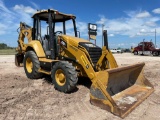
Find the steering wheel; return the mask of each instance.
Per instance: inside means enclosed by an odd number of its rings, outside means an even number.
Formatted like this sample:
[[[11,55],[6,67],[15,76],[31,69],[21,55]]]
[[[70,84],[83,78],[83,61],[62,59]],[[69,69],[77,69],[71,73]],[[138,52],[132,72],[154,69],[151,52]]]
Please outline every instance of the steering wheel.
[[[57,31],[55,32],[53,33],[55,34],[62,34],[62,31]]]

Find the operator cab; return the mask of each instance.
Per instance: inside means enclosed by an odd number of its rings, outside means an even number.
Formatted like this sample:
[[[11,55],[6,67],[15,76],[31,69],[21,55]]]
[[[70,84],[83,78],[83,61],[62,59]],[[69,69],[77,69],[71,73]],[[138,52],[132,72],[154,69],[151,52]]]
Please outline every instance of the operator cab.
[[[32,39],[36,40],[40,40],[42,44],[44,50],[46,54],[46,57],[49,58],[56,59],[54,58],[59,55],[56,54],[58,53],[57,38],[58,34],[66,34],[68,30],[73,33],[76,38],[77,36],[77,32],[75,20],[76,18],[75,16],[71,14],[67,14],[61,13],[56,10],[48,9],[49,10],[44,10],[38,11],[32,16],[33,20],[33,26],[32,35]],[[72,26],[73,30],[70,29],[71,24],[72,22],[73,28]],[[66,27],[68,26],[69,28]]]

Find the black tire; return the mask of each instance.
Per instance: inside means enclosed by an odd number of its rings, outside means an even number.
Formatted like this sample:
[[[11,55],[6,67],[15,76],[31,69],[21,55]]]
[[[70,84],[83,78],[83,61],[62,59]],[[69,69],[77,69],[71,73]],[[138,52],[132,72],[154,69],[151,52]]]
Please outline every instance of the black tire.
[[[138,52],[136,51],[134,51],[134,55],[138,55]]]
[[[55,62],[55,66],[54,64],[53,67],[51,71],[51,74],[52,82],[54,85],[55,89],[56,89],[62,92],[68,93],[73,91],[76,87],[76,85],[78,81],[77,73],[75,69],[72,65],[72,64],[67,61],[60,61],[56,63]],[[62,79],[63,80],[58,80],[60,79],[59,76],[61,73],[63,77],[64,76]],[[57,72],[60,72],[60,71],[62,72],[57,74]],[[61,81],[63,82],[60,82]]]
[[[154,55],[152,56],[158,56],[160,54],[156,51],[155,50],[152,54]]]
[[[24,63],[24,69],[26,74],[28,78],[33,79],[37,79],[42,77],[42,73],[39,73],[38,70],[40,67],[40,63],[37,56],[34,51],[28,51],[25,55],[24,61],[23,65]],[[32,67],[27,67],[29,63],[30,65],[32,62]]]

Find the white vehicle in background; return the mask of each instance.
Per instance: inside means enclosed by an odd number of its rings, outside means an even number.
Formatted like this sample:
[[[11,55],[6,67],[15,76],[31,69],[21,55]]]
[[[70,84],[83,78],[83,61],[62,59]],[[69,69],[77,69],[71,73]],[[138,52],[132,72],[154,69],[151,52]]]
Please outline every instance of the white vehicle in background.
[[[110,51],[113,53],[122,53],[122,50],[118,49],[111,49]]]

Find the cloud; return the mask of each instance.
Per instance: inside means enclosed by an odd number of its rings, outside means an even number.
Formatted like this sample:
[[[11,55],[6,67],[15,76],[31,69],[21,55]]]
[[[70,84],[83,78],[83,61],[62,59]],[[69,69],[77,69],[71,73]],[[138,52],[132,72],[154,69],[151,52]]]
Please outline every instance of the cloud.
[[[119,43],[118,46],[125,46],[125,43]]]
[[[147,32],[146,29],[141,29],[140,32],[144,32],[143,33]]]
[[[7,28],[7,26],[6,26],[1,23],[0,24],[0,35],[5,34],[7,32],[5,31]]]
[[[146,32],[145,35],[149,35],[154,36],[154,34],[150,31],[154,31],[157,26],[157,22],[160,21],[160,17],[155,16],[151,16],[149,12],[145,11],[138,10],[140,11],[127,11],[123,12],[129,17],[123,17],[112,19],[107,18],[103,15],[99,16],[100,18],[96,23],[100,25],[103,23],[105,25],[105,29],[109,30],[108,31],[108,34],[114,34],[113,38],[114,37],[117,35],[123,35],[133,37],[139,36],[143,36],[144,34],[141,34],[141,29],[144,29],[147,33]],[[98,31],[98,32],[100,36],[102,32],[102,28],[99,28]],[[160,32],[158,28],[157,30],[157,34],[160,34]]]
[[[7,33],[12,29],[14,24],[13,25],[13,21],[15,14],[7,8],[2,0],[0,0],[0,14],[1,12],[0,19],[0,35],[6,34]]]
[[[156,14],[160,14],[160,8],[157,8],[153,10],[151,11]]]
[[[7,13],[11,13],[10,9],[9,11],[8,9],[5,5],[3,1],[1,0],[0,1],[0,10],[5,11]]]
[[[31,23],[32,25],[32,20],[31,18],[32,14],[37,10],[35,9],[30,6],[18,5],[19,4],[12,6],[14,7],[6,7],[5,2],[4,4],[4,0],[0,0],[0,14],[1,12],[0,19],[0,35],[13,36],[17,36],[18,38],[17,32],[18,31],[16,31],[19,26],[20,21],[21,22],[25,22],[30,25]]]
[[[123,12],[127,14],[126,15],[132,18],[144,18],[151,17],[151,14],[147,11],[143,11],[140,9],[141,10],[129,11],[125,11]]]
[[[152,21],[148,21],[146,22],[141,26],[146,26],[144,25],[148,26],[152,26],[150,27],[154,26],[152,27],[156,26],[156,23]]]
[[[114,35],[115,34],[110,34],[107,36],[113,37]]]
[[[29,2],[34,6],[32,7],[36,8],[38,11],[40,8],[40,6],[32,1]]]
[[[143,18],[150,17],[151,16],[149,12],[145,11],[139,13],[135,16],[138,18]]]
[[[13,8],[13,10],[18,11],[24,12],[29,14],[33,14],[37,11],[29,6],[19,5],[15,5]]]
[[[78,21],[77,22],[77,30],[80,31],[81,35],[82,36],[86,36],[84,37],[88,36],[88,27],[86,22]]]
[[[100,20],[95,23],[97,24],[102,24],[106,23],[107,20],[104,15],[99,15],[100,19]]]

